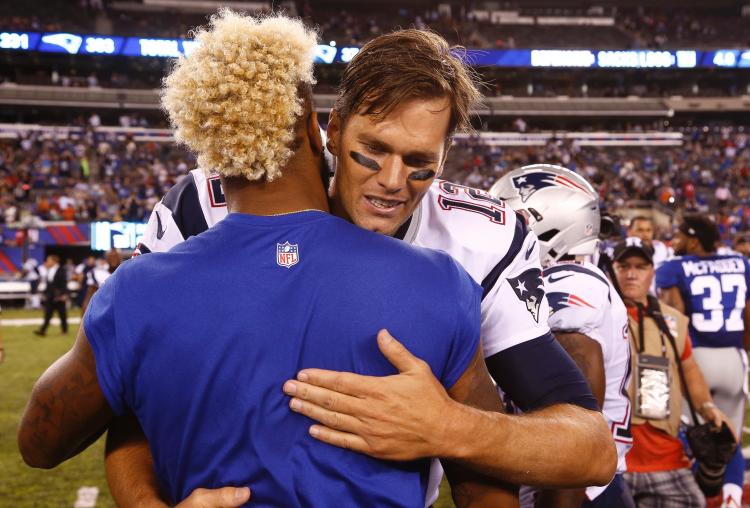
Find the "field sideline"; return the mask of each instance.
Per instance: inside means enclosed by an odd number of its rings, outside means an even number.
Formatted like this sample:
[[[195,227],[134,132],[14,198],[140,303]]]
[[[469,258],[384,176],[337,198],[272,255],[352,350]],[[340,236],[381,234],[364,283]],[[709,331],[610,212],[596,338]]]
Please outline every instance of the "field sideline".
[[[34,382],[49,365],[69,348],[75,337],[77,326],[71,326],[68,335],[61,335],[58,326],[52,325],[44,338],[33,335],[34,326],[3,326],[1,332],[7,357],[0,367],[0,508],[47,508],[72,507],[76,501],[78,489],[83,486],[98,487],[99,493],[96,504],[97,508],[110,508],[115,506],[110,496],[103,467],[104,445],[103,437],[83,453],[53,470],[36,470],[28,467],[22,461],[16,445],[16,430],[23,409]],[[2,319],[19,319],[40,317],[42,313],[9,309],[2,312]],[[445,488],[434,508],[450,508],[454,506]],[[74,310],[70,315],[78,317],[78,313]]]

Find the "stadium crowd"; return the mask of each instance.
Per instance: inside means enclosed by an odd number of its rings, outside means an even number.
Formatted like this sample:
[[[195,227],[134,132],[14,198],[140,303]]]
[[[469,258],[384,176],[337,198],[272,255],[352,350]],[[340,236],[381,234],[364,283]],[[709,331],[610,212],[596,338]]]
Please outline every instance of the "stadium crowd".
[[[677,95],[688,96],[728,97],[748,94],[750,86],[744,71],[724,70],[720,73],[708,73],[697,71],[686,74],[684,70],[661,70],[658,75],[642,70],[623,70],[619,72],[572,69],[536,69],[480,67],[479,71],[486,85],[486,94],[490,96],[549,97],[565,96],[574,97],[668,97]],[[113,62],[103,56],[73,60],[61,60],[57,58],[42,70],[25,63],[17,56],[0,64],[0,85],[35,85],[99,89],[104,88],[154,89],[159,87],[159,77],[168,65],[168,61],[131,58],[123,62]],[[316,67],[317,82],[315,93],[335,94],[342,68],[341,64]]]
[[[562,165],[579,172],[596,184],[607,208],[615,211],[634,201],[652,201],[672,211],[718,211],[722,233],[728,235],[750,229],[750,144],[747,127],[700,127],[683,129],[684,145],[672,147],[603,147],[581,146],[574,142],[552,139],[543,146],[496,146],[482,143],[478,137],[462,138],[456,141],[445,168],[446,178],[474,187],[487,188],[507,171],[525,165],[544,162]],[[51,139],[39,132],[31,133],[20,139],[0,141],[0,207],[4,210],[2,221],[11,223],[28,213],[46,220],[116,220],[145,221],[154,205],[180,177],[195,167],[194,158],[184,149],[169,143],[135,141],[130,137],[86,130],[84,135],[72,135],[64,139]],[[121,123],[135,125],[139,120],[127,116]],[[518,119],[515,127],[526,129],[525,121]],[[100,122],[95,115],[88,122]],[[636,131],[641,127],[636,125],[629,128]]]
[[[538,163],[558,164],[579,172],[596,184],[606,208],[614,212],[634,201],[652,201],[674,212],[696,211],[705,213],[717,211],[721,233],[727,238],[738,232],[750,229],[750,146],[747,129],[714,128],[694,128],[686,132],[683,147],[591,147],[553,139],[544,146],[526,147],[509,147],[489,146],[471,138],[458,141],[451,154],[451,165],[446,170],[446,177],[473,187],[487,188],[505,172],[524,165]]]
[[[503,2],[500,11],[517,13],[520,18],[533,19],[533,23],[508,21],[494,25],[484,13],[499,9],[488,8],[484,2],[468,2],[462,7],[442,8],[439,1],[422,8],[403,6],[362,6],[353,10],[350,4],[315,6],[308,0],[298,0],[287,5],[306,21],[319,28],[321,40],[347,45],[360,45],[379,35],[400,27],[430,28],[444,36],[449,42],[475,48],[522,48],[545,47],[619,49],[703,47],[708,48],[733,47],[748,43],[746,23],[738,8],[716,9],[708,13],[703,10],[682,6],[678,9],[667,6],[610,8],[578,8],[562,6],[531,7],[520,2]],[[79,0],[79,10],[69,8],[69,2],[54,0],[33,7],[10,3],[7,8],[0,7],[0,28],[33,31],[71,31],[120,35],[188,38],[192,28],[205,23],[207,15],[171,8],[167,17],[152,11],[126,10],[108,0]],[[583,30],[574,25],[546,25],[540,30],[536,17],[600,17],[604,15],[614,19],[614,26],[592,25]]]
[[[12,223],[29,214],[45,220],[70,220],[81,221],[108,220],[145,221],[154,205],[179,178],[195,166],[192,158],[183,150],[168,144],[152,142],[135,142],[132,138],[115,136],[111,134],[94,134],[90,129],[84,135],[62,139],[49,139],[38,133],[31,133],[19,140],[4,140],[0,142],[0,205],[5,223]]]

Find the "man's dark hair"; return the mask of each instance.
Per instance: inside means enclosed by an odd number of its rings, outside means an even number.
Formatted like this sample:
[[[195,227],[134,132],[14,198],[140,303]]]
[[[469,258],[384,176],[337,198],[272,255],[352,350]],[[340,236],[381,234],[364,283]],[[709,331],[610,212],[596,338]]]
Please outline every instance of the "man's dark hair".
[[[653,224],[655,222],[651,218],[644,215],[637,215],[631,219],[629,224],[629,228],[632,228],[635,224],[636,222],[641,221],[647,221]]]
[[[420,98],[427,99],[445,97],[450,101],[451,115],[447,137],[451,137],[457,129],[470,129],[470,110],[481,98],[474,72],[456,53],[461,48],[452,48],[441,35],[426,30],[406,29],[383,35],[369,41],[351,61],[344,71],[339,88],[339,94],[334,107],[344,125],[351,114],[371,115],[379,119],[386,116],[407,99]]]
[[[720,239],[719,231],[715,223],[707,216],[699,214],[688,214],[683,217],[683,220],[679,228],[681,232],[688,236],[697,238],[703,248],[707,252],[715,252],[716,246]]]

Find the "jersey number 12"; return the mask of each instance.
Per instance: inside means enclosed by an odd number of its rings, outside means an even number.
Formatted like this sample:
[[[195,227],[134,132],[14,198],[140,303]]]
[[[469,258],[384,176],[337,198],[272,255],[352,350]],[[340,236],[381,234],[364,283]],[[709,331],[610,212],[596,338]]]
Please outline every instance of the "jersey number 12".
[[[470,199],[456,199],[443,195],[438,196],[438,204],[445,210],[458,209],[480,214],[486,216],[494,223],[501,224],[505,224],[505,203],[502,201],[493,197],[486,192],[445,181],[441,181],[440,186],[442,191],[451,196],[458,196],[460,191]]]

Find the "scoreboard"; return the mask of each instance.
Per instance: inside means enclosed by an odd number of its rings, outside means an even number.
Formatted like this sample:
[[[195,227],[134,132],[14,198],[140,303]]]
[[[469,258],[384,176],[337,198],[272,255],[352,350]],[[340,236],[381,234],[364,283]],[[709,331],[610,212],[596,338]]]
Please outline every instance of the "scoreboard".
[[[646,69],[673,68],[689,69],[694,68],[750,68],[750,49],[697,50],[693,49],[669,50],[520,49],[492,50],[468,49],[459,54],[468,62],[476,66],[558,68],[642,68]],[[109,35],[83,35],[64,32],[50,33],[28,32],[0,32],[0,50],[19,51],[35,51],[76,55],[114,55],[137,57],[172,58],[189,55],[197,43],[188,39],[129,37]],[[347,63],[360,51],[358,46],[337,46],[335,40],[326,45],[321,44],[316,47],[316,63],[323,64]]]

